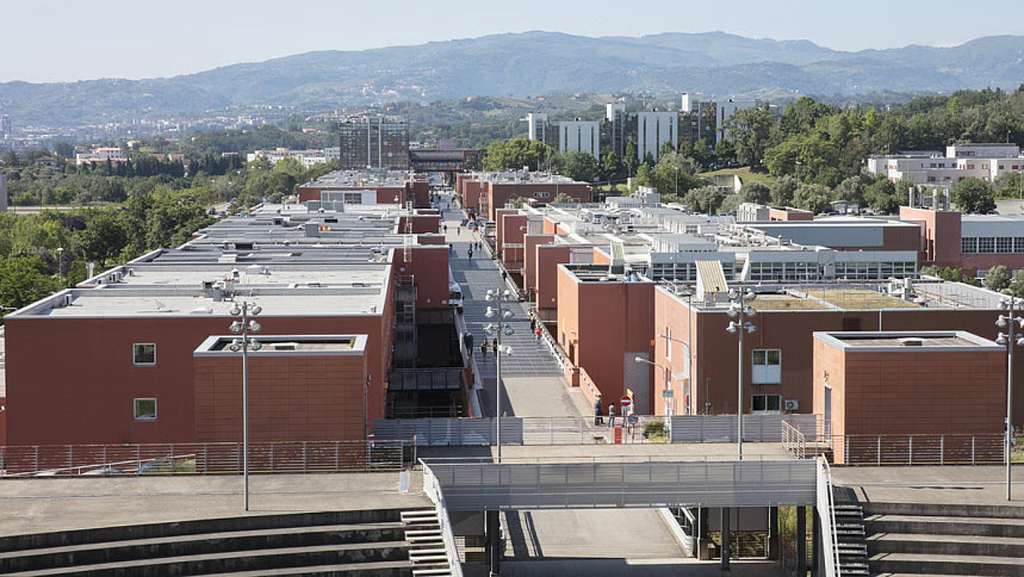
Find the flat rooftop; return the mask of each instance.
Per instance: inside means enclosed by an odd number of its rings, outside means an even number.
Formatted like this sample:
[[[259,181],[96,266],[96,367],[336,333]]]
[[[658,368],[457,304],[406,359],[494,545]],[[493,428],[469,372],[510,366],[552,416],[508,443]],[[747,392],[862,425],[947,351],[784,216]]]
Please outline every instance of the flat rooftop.
[[[250,350],[249,354],[259,357],[341,355],[361,353],[365,351],[367,337],[363,335],[258,335],[258,342],[262,345],[258,351]],[[236,356],[237,352],[231,350],[231,345],[237,337],[231,336],[209,336],[194,352],[194,356]]]
[[[87,281],[89,286],[100,286],[111,289],[134,288],[185,287],[202,288],[204,283],[233,282],[236,289],[243,290],[272,287],[292,288],[301,287],[329,288],[350,287],[382,289],[386,284],[390,271],[388,263],[356,263],[334,264],[290,262],[263,266],[256,264],[241,267],[214,261],[183,264],[157,264],[147,263],[131,264],[115,268]]]
[[[342,187],[354,189],[359,188],[392,187],[402,187],[413,180],[411,173],[403,171],[372,171],[340,170],[326,174],[311,182],[301,185],[303,187]]]
[[[757,296],[749,305],[760,311],[840,311],[869,310],[873,311],[911,309],[966,310],[999,310],[1003,296],[983,288],[929,278],[908,281],[902,280],[853,282],[735,283],[731,283],[730,288],[753,291]],[[699,310],[710,311],[724,311],[729,303],[723,294],[711,304],[692,299],[692,306]],[[685,305],[687,301],[685,286],[677,284],[675,290],[666,284],[664,290]]]
[[[1002,352],[1004,347],[989,340],[965,331],[884,331],[882,332],[814,332],[814,338],[846,352],[884,352],[907,351],[946,352],[970,350],[992,352]]]

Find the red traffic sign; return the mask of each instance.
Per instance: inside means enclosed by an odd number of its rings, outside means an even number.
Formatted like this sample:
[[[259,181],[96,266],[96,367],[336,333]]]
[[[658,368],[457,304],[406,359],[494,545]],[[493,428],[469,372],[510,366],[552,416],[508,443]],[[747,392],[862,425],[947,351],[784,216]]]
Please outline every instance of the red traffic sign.
[[[632,398],[628,395],[624,395],[620,400],[620,406],[624,409],[625,409],[631,406],[632,402]]]

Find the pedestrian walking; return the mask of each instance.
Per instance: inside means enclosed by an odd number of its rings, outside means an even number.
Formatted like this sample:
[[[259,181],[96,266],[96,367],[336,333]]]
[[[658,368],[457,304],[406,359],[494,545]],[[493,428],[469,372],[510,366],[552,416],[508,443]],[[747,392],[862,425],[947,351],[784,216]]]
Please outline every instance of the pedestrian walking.
[[[499,351],[497,338],[492,339],[492,348],[495,354],[496,355],[497,355]]]
[[[536,326],[534,330],[535,339],[538,344],[539,344],[541,339],[542,333],[541,328],[540,326]]]
[[[614,402],[609,405],[608,413],[609,421],[609,427],[614,428],[615,424],[616,412],[616,406]]]
[[[468,250],[468,258],[471,259],[473,258],[473,249],[471,246]]]
[[[536,328],[537,322],[533,312],[531,312],[529,316],[530,328],[532,333]]]
[[[447,231],[447,225],[443,225],[443,231],[446,235]]]
[[[598,395],[595,400],[594,406],[595,418],[595,427],[603,424],[601,395]]]
[[[487,354],[488,344],[486,340],[485,340],[481,343],[480,347],[481,353],[483,358],[486,358]]]

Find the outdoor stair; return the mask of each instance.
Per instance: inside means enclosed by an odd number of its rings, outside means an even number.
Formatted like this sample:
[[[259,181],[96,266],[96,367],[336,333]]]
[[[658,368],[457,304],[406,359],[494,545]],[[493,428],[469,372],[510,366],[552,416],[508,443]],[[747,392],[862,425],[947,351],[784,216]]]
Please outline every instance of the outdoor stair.
[[[409,559],[412,564],[412,575],[417,576],[448,576],[452,575],[450,562],[459,560],[450,560],[444,544],[443,534],[436,511],[431,510],[403,511],[400,517],[405,526],[405,539],[409,548]]]
[[[840,577],[849,576],[865,576],[870,574],[868,562],[868,552],[865,540],[865,533],[862,506],[855,504],[837,504],[833,508],[836,525],[836,531],[838,540],[837,545],[840,566],[839,571]]]
[[[1024,576],[1024,508],[974,505],[890,503],[864,502],[866,538],[869,565],[874,574],[997,575]]]
[[[412,548],[405,538],[405,526],[398,510],[380,510],[268,515],[90,529],[0,538],[0,574],[26,576],[61,575],[149,576],[178,574],[197,575],[409,575],[415,565],[408,559]]]

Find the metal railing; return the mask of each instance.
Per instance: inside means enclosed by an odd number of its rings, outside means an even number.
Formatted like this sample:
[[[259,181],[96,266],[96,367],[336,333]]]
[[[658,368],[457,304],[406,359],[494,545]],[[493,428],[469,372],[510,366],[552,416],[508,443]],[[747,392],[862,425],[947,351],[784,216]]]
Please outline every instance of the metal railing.
[[[783,422],[782,427],[782,441],[785,448],[797,458],[813,458],[819,456],[828,456],[834,463],[848,465],[943,465],[997,463],[1003,462],[1005,437],[1001,434],[983,434],[979,435],[957,434],[858,435],[830,435],[819,430],[812,433]]]
[[[234,474],[242,471],[242,443],[176,443],[172,444],[154,444],[11,446],[0,447],[0,477],[104,475],[127,474]],[[396,440],[372,440],[368,441],[329,441],[251,442],[249,446],[249,471],[256,473],[369,472],[401,470],[413,460],[410,443]]]
[[[672,443],[692,442],[736,442],[737,429],[736,422],[736,415],[689,415],[672,417],[671,423]],[[743,414],[743,441],[748,442],[784,442],[786,434],[783,424],[805,434],[814,432],[819,426],[819,416],[811,414]]]
[[[599,423],[592,417],[502,417],[502,445],[548,446],[553,445],[626,444],[669,443],[669,438],[665,416],[638,416],[636,425],[629,425],[625,417],[616,417],[613,428],[610,417],[604,416]],[[418,446],[494,446],[494,418],[475,419],[460,418],[439,418],[435,419],[390,419],[374,421],[375,438],[408,442],[415,441]]]
[[[944,434],[916,435],[856,435],[832,436],[832,446],[835,463],[842,456],[842,463],[850,465],[940,465],[994,463],[1004,462],[1005,435],[999,434],[973,435]]]
[[[445,552],[449,566],[449,575],[456,577],[462,577],[460,558],[457,548],[443,493],[440,484],[430,468],[421,462],[423,473],[423,491],[434,503],[441,531]]]
[[[825,563],[825,577],[836,577],[839,573],[840,562],[839,558],[837,524],[836,524],[832,486],[831,472],[827,460],[821,456],[817,461],[817,475],[816,506],[819,518],[821,519],[822,551]]]

